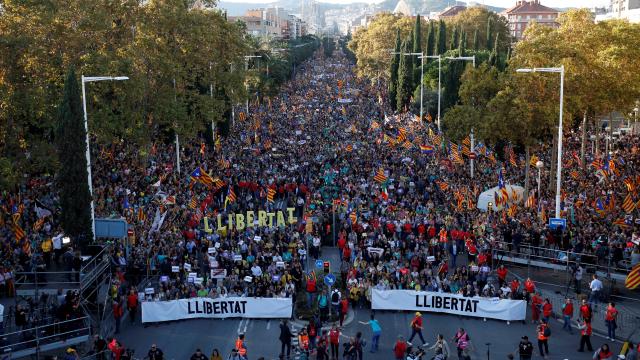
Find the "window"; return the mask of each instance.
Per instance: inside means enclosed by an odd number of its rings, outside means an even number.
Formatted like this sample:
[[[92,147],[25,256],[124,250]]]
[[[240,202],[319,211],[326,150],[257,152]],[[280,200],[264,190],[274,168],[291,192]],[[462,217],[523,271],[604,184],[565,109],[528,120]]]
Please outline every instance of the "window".
[[[542,21],[543,15],[539,15],[537,17],[540,21],[541,19]]]
[[[518,20],[522,20],[522,16],[520,15],[518,15]]]
[[[527,15],[526,18],[528,20],[530,20],[530,15]]]

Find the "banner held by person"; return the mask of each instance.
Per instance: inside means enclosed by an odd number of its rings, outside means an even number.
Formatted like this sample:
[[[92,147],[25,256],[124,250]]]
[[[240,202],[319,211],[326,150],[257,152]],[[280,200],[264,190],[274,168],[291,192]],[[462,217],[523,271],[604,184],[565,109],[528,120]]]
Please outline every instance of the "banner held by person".
[[[445,313],[466,316],[512,321],[524,320],[526,316],[526,302],[522,300],[513,300],[493,298],[471,297],[465,297],[461,295],[435,292],[426,292],[407,290],[374,290],[372,292],[372,309],[379,310],[402,310]]]
[[[197,318],[290,318],[292,311],[292,298],[253,298],[229,297],[216,299],[204,298],[196,298],[167,301],[147,302],[142,302],[142,322],[159,322]]]

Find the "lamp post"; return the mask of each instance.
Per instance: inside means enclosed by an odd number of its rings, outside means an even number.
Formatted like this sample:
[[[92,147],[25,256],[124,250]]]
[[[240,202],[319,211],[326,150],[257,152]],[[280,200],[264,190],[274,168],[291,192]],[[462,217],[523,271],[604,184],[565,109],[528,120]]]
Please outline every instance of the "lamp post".
[[[538,170],[538,197],[539,201],[541,197],[540,193],[541,189],[541,172],[544,165],[544,164],[541,160],[537,161],[535,165]]]
[[[437,121],[437,125],[439,132],[441,129],[441,120],[440,122],[441,116],[440,117],[441,111],[441,65],[442,57],[439,55],[434,55],[432,56],[424,56],[424,58],[430,58],[437,59],[438,61],[438,106]]]
[[[560,73],[560,89],[559,120],[558,133],[557,168],[556,191],[555,217],[560,218],[561,187],[562,154],[563,138],[563,93],[565,69],[563,65],[555,68],[524,68],[515,70],[519,73],[530,73],[541,72]]]
[[[86,101],[86,96],[85,83],[103,81],[122,81],[130,79],[125,76],[120,76],[114,77],[110,76],[106,77],[87,77],[82,74],[81,79],[82,97],[83,107],[84,123],[86,139],[86,156],[87,166],[88,184],[91,197],[91,201],[90,205],[91,209],[92,239],[95,243],[96,238],[95,231],[95,206],[93,197],[92,176],[90,154],[90,147],[88,127],[88,121]]]

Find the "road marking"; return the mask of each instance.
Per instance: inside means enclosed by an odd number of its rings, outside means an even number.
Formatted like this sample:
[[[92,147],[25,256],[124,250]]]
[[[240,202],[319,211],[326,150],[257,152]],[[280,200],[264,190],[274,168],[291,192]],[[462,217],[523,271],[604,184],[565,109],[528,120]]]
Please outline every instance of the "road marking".
[[[271,325],[270,320],[268,320],[266,326],[266,330],[269,330]]]
[[[247,319],[245,323],[245,326],[243,332],[244,333],[246,334],[248,326],[251,320],[252,319]]]
[[[238,325],[237,333],[240,334],[241,332],[242,324],[244,320],[245,322],[245,319],[241,319]]]

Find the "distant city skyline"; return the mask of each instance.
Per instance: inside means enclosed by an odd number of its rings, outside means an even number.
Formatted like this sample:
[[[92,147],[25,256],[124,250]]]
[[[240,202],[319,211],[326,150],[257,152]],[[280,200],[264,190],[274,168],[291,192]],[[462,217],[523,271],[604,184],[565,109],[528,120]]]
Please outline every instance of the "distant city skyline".
[[[609,5],[609,0],[541,0],[541,4],[551,7],[565,8],[566,7],[591,7],[598,6],[600,7]],[[516,0],[474,0],[475,2],[493,6],[507,8],[515,5]],[[337,4],[364,3],[378,3],[382,0],[318,0],[319,2]],[[236,3],[248,3],[265,4],[274,2],[277,0],[224,0],[225,2]]]

